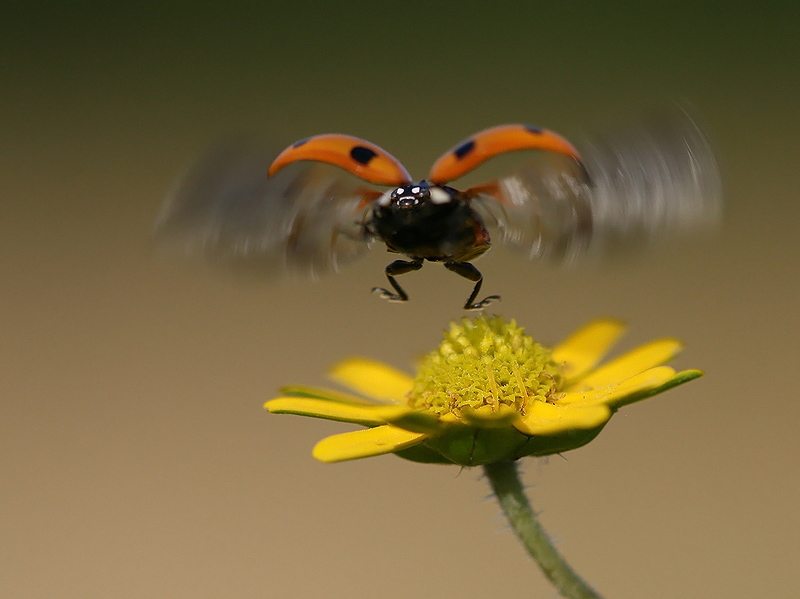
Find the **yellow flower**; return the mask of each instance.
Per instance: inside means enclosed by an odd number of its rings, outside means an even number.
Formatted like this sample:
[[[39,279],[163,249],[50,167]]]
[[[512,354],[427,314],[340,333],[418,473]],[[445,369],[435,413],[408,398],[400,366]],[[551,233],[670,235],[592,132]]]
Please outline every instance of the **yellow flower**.
[[[587,324],[551,350],[534,342],[513,320],[507,324],[501,317],[481,317],[452,324],[441,346],[422,361],[416,378],[382,363],[362,358],[346,359],[331,370],[332,379],[380,403],[367,401],[357,396],[324,389],[296,386],[282,388],[283,396],[267,401],[264,408],[273,413],[289,413],[358,424],[370,428],[329,436],[318,443],[313,450],[314,457],[326,463],[392,453],[413,461],[471,466],[563,452],[591,442],[618,408],[654,395],[703,375],[699,370],[677,371],[663,364],[679,353],[682,346],[676,339],[664,338],[645,344],[598,367],[598,363],[622,334],[624,326],[615,320],[597,320]]]

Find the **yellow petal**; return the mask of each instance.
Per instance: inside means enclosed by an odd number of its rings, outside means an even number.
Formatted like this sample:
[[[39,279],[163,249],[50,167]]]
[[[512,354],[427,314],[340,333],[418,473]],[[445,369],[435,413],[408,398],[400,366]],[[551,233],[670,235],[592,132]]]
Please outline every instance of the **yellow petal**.
[[[603,365],[580,380],[577,385],[581,388],[595,388],[608,386],[625,380],[635,375],[651,368],[665,363],[677,355],[682,348],[682,344],[675,339],[665,338],[645,344]]]
[[[281,388],[280,393],[285,396],[313,398],[350,404],[365,405],[374,405],[369,402],[356,396],[328,389],[301,385],[289,385]]]
[[[514,422],[514,427],[524,434],[532,436],[539,435],[549,435],[574,430],[592,429],[605,423],[611,417],[611,409],[602,404],[578,407],[555,405],[539,401],[535,401],[528,407],[526,415],[519,418]]]
[[[428,433],[432,434],[441,432],[449,426],[443,422],[433,414],[428,412],[413,410],[404,406],[384,406],[379,413],[384,417],[385,422],[408,431],[422,433]]]
[[[675,375],[675,370],[667,366],[659,366],[647,370],[616,384],[586,391],[578,391],[566,393],[557,400],[557,404],[566,407],[581,407],[605,404],[615,406],[622,403],[629,403],[624,400],[636,395],[659,387],[670,381]]]
[[[463,409],[462,414],[464,421],[479,428],[505,428],[511,426],[518,417],[518,412],[513,408],[509,406],[501,404],[497,410],[493,410],[491,406],[487,405],[481,406],[475,409]]]
[[[674,387],[703,376],[704,372],[694,369],[679,372],[660,385],[647,389],[641,390],[635,393],[631,393],[623,397],[617,398],[614,402],[613,408],[617,408],[639,401],[668,390]],[[659,367],[663,369],[668,367]],[[659,369],[650,369],[654,371]]]
[[[412,389],[413,379],[407,374],[383,363],[363,358],[352,358],[344,361],[335,366],[330,372],[330,378],[358,392],[377,399],[401,403],[405,401],[405,394]]]
[[[428,436],[424,433],[414,433],[389,425],[379,426],[379,427],[334,435],[321,440],[314,448],[312,454],[317,459],[324,462],[335,462],[390,453],[413,446],[421,442]]]
[[[591,322],[576,331],[565,340],[552,349],[552,357],[558,363],[564,363],[564,375],[569,380],[579,377],[597,364],[619,338],[624,331],[625,327],[619,320],[603,319]]]
[[[359,424],[367,426],[375,426],[385,424],[387,416],[397,417],[396,411],[411,411],[403,406],[355,405],[311,398],[291,397],[280,397],[266,402],[264,406],[270,413],[287,414],[294,414]],[[391,413],[386,410],[393,410]]]

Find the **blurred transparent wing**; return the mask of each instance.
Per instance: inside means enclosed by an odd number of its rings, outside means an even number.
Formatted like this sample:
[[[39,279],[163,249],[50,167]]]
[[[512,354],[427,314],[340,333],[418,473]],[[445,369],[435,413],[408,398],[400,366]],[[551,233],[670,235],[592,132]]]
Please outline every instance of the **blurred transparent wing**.
[[[699,126],[685,113],[677,111],[648,120],[627,130],[600,136],[579,148],[590,178],[588,183],[574,163],[564,160],[529,166],[495,182],[467,191],[489,227],[496,230],[495,240],[521,250],[530,258],[550,257],[568,262],[586,254],[628,249],[665,234],[711,225],[718,221],[721,207],[721,188],[718,168],[707,138]]]
[[[268,167],[280,149],[243,141],[220,144],[207,153],[181,177],[165,202],[156,223],[156,237],[163,247],[188,255],[200,255],[215,261],[257,266],[265,272],[289,270],[312,276],[336,269],[360,256],[368,247],[368,238],[363,226],[366,199],[376,192],[365,188],[363,183],[333,167],[309,162],[291,165],[272,178],[267,177]]]

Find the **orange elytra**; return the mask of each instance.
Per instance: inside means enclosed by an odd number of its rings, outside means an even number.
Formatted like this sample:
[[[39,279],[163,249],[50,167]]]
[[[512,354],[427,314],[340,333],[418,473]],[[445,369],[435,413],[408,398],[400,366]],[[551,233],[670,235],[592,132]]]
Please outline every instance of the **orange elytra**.
[[[585,170],[579,153],[566,139],[549,130],[520,124],[510,124],[497,126],[483,130],[458,144],[440,157],[431,168],[428,180],[437,184],[443,184],[462,176],[487,160],[499,154],[513,151],[538,149],[567,155],[572,158]]]
[[[289,164],[298,161],[309,160],[322,162],[338,166],[366,181],[380,185],[399,186],[411,183],[411,176],[403,165],[393,156],[375,144],[353,136],[341,134],[323,134],[307,138],[296,142],[280,153],[270,166],[268,173],[270,177]]]

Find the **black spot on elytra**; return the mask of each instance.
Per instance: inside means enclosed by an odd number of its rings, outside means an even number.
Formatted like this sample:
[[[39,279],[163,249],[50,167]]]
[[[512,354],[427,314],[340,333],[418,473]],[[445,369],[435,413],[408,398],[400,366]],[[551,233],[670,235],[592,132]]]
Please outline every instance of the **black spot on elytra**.
[[[525,129],[529,132],[535,134],[541,134],[545,131],[542,128],[528,125],[525,125]]]
[[[376,152],[366,147],[362,146],[354,146],[350,151],[350,157],[355,161],[363,165],[367,165],[371,160],[377,156]]]
[[[311,137],[308,137],[297,141],[293,144],[292,145],[293,149],[301,146],[305,144],[310,138]]]
[[[474,148],[475,144],[474,140],[470,140],[465,142],[458,147],[453,150],[454,156],[459,160],[461,160],[470,153],[471,153]]]

